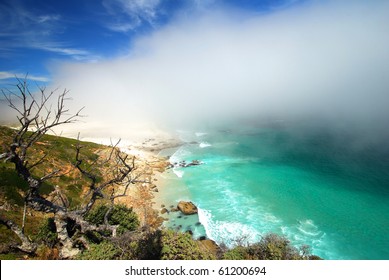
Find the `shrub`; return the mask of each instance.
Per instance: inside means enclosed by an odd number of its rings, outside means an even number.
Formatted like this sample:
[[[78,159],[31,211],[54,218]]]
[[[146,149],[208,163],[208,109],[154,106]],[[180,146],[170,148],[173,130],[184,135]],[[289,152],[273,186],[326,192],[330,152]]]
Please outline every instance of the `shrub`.
[[[127,231],[132,231],[138,228],[139,224],[139,220],[136,214],[132,210],[132,208],[128,208],[123,205],[114,205],[108,218],[108,223],[111,225],[119,225],[117,232],[118,234],[122,234]],[[100,205],[93,210],[86,216],[86,220],[94,224],[99,225],[104,223],[104,217],[109,209],[109,207],[105,205]]]
[[[300,255],[299,251],[291,245],[289,240],[283,236],[271,233],[266,235],[257,243],[243,247],[244,246],[239,246],[229,250],[224,254],[223,259],[234,260],[300,260],[305,258],[305,256]],[[304,247],[305,251],[309,248]]]
[[[127,232],[122,235],[117,237],[112,240],[116,247],[120,249],[120,259],[133,260],[156,260],[160,258],[161,246],[161,230],[153,231],[144,230],[146,231]]]
[[[108,241],[104,241],[99,244],[91,244],[89,249],[84,251],[80,254],[79,254],[77,258],[81,260],[113,260],[117,259],[120,255],[120,251],[112,242]]]
[[[50,248],[53,248],[57,241],[57,239],[56,226],[53,218],[47,218],[49,219],[45,219],[39,228],[38,232],[35,236],[35,240],[36,242],[40,242],[46,245]]]
[[[161,243],[162,247],[161,252],[161,260],[200,260],[213,259],[212,255],[207,252],[202,251],[199,247],[197,243],[194,241],[189,233],[185,233],[175,232],[171,230],[166,230],[162,232]]]
[[[228,260],[245,260],[247,256],[247,248],[246,248],[242,246],[238,246],[234,248],[225,252],[223,256],[223,259]]]

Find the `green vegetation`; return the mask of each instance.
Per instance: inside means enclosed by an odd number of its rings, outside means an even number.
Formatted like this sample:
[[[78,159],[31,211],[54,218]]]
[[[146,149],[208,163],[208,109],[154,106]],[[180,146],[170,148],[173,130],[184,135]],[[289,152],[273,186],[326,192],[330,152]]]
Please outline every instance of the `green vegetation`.
[[[292,246],[291,245],[289,240],[282,236],[271,233],[266,235],[257,243],[246,246],[238,246],[228,251],[224,254],[223,259],[230,260],[294,260],[315,259],[321,259],[316,256],[311,256],[309,253],[308,247],[304,246],[299,250]]]
[[[115,204],[112,209],[108,215],[108,223],[111,225],[118,225],[117,233],[120,235],[128,231],[133,231],[139,227],[139,220],[136,214],[132,210],[131,208],[127,208],[125,205]],[[89,212],[87,216],[86,215],[86,220],[96,225],[100,225],[104,223],[104,218],[110,208],[106,205],[101,205]]]
[[[113,260],[118,259],[118,256],[120,256],[120,251],[112,242],[108,241],[104,241],[99,244],[91,244],[89,249],[81,253],[78,257],[78,259],[83,260]]]
[[[199,245],[194,241],[189,233],[181,233],[175,232],[171,230],[165,230],[162,235],[162,240],[161,260],[204,260],[215,259],[210,253],[200,250]]]
[[[57,241],[56,228],[53,218],[48,218],[43,221],[43,222],[39,228],[38,232],[35,236],[35,241],[41,243],[42,243],[50,248],[54,247]]]

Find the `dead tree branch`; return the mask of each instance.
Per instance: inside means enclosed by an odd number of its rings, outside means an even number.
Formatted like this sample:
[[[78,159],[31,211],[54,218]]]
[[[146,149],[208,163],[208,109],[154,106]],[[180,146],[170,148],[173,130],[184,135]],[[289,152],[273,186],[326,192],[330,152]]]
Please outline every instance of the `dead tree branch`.
[[[82,147],[80,143],[76,146],[76,152],[74,166],[89,183],[87,187],[89,191],[87,201],[80,209],[70,210],[66,201],[62,196],[60,190],[56,188],[58,199],[48,200],[40,194],[40,188],[45,181],[65,174],[58,169],[50,171],[38,178],[32,174],[32,169],[40,167],[47,157],[46,153],[31,164],[27,163],[31,146],[49,132],[53,132],[59,126],[76,122],[81,116],[82,108],[71,115],[65,105],[68,93],[66,89],[58,95],[54,106],[50,103],[56,95],[56,90],[48,92],[42,86],[37,93],[31,93],[26,80],[17,79],[17,93],[8,90],[1,90],[11,108],[15,111],[19,126],[13,138],[0,158],[13,164],[17,173],[28,185],[28,189],[25,193],[24,199],[26,207],[40,212],[53,213],[57,236],[61,246],[60,255],[64,258],[72,257],[80,251],[75,246],[76,240],[80,240],[80,236],[73,238],[68,231],[69,220],[76,224],[81,234],[90,231],[111,232],[112,236],[116,235],[117,225],[108,225],[108,219],[116,198],[126,195],[131,184],[139,181],[140,175],[132,176],[132,173],[135,169],[135,158],[130,159],[117,148],[120,140],[115,144],[111,143],[111,149],[105,159],[99,163],[97,158],[90,164],[82,158]],[[92,208],[98,199],[107,199],[111,205],[104,218],[104,225],[94,225],[85,220],[85,216]],[[0,223],[3,224],[17,235],[22,243],[18,248],[29,253],[35,252],[37,246],[29,240],[20,227],[10,220],[0,217]],[[104,173],[104,178],[98,178],[96,170],[98,164],[109,166],[109,172]]]

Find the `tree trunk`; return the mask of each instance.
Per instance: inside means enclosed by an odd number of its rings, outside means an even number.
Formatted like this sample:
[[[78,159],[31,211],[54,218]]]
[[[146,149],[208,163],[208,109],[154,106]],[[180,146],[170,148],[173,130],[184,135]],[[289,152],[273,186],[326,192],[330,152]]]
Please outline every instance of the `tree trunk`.
[[[6,219],[2,217],[0,217],[0,223],[5,225],[5,226],[11,230],[18,236],[22,243],[22,244],[15,247],[22,251],[28,253],[35,253],[36,249],[37,249],[37,245],[29,240],[27,236],[23,233],[22,229],[11,221]]]
[[[67,229],[67,216],[62,212],[57,212],[54,218],[54,221],[56,226],[57,236],[60,243],[62,247],[61,246],[60,253],[60,257],[63,259],[67,259],[72,258],[80,252],[80,250],[76,248],[73,247],[74,244],[72,239],[69,236]]]

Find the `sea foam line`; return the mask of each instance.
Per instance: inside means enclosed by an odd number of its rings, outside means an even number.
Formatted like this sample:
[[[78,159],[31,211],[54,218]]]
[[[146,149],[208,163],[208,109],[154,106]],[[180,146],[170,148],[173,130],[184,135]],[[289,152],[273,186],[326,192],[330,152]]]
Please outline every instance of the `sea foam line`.
[[[252,227],[238,222],[214,221],[211,211],[204,210],[198,207],[198,215],[200,223],[204,226],[207,236],[218,244],[224,244],[228,247],[231,248],[237,245],[241,242],[251,244],[259,241],[260,233]]]

